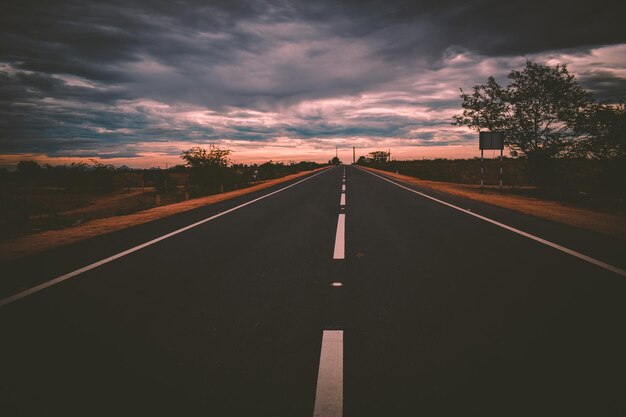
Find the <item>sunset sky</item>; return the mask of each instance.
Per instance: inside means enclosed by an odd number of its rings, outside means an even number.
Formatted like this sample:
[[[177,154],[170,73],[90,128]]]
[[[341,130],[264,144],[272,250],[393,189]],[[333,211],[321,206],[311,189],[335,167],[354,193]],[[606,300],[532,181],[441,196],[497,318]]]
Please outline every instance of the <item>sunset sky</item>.
[[[616,102],[626,97],[626,34],[621,1],[570,2],[566,1],[517,2],[452,0],[376,1],[54,1],[40,2],[11,0],[3,2],[0,24],[0,166],[11,166],[25,158],[55,164],[95,158],[105,163],[142,167],[180,164],[179,152],[192,146],[215,144],[232,149],[234,162],[329,160],[338,146],[340,159],[351,162],[352,146],[357,146],[357,156],[378,149],[390,149],[396,159],[477,156],[477,134],[450,125],[452,115],[460,112],[459,87],[467,89],[493,75],[504,85],[510,69],[521,69],[527,59],[548,64],[563,63],[599,101]]]

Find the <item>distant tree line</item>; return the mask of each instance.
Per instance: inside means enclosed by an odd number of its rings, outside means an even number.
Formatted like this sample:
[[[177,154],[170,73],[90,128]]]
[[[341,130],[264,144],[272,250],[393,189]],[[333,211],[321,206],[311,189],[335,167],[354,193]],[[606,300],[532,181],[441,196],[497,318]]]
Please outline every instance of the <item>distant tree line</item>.
[[[118,188],[116,168],[112,165],[103,164],[93,160],[86,162],[79,162],[55,166],[48,164],[41,165],[37,162],[32,160],[24,160],[17,164],[15,172],[10,172],[3,170],[0,178],[4,184],[9,183],[14,186],[27,187],[38,187],[61,188],[73,190],[102,191],[108,191]]]
[[[315,169],[325,165],[307,161],[286,163],[270,161],[260,164],[232,164],[229,158],[230,150],[211,145],[208,149],[194,147],[182,152],[181,157],[185,162],[185,167],[190,171],[189,184],[203,194],[218,192],[239,187],[260,181],[274,179],[298,172]]]
[[[122,189],[149,187],[153,187],[162,192],[167,183],[167,177],[178,170],[174,168],[169,170],[151,169],[133,169],[126,167],[118,167],[93,160],[89,162],[80,162],[58,165],[43,164],[30,160],[25,160],[18,163],[15,171],[11,172],[5,169],[0,170],[0,184],[3,193],[9,193],[16,188],[24,189],[31,188],[37,188],[62,189],[68,191],[103,193]],[[171,180],[172,185],[181,181]]]
[[[205,195],[247,186],[255,182],[272,179],[295,173],[320,167],[325,165],[312,162],[294,162],[286,163],[269,161],[261,164],[232,164],[228,157],[232,151],[211,145],[208,149],[196,147],[182,152],[181,157],[185,163],[166,169],[155,168],[145,169],[134,169],[126,167],[118,167],[93,160],[60,165],[41,164],[30,159],[18,162],[15,172],[0,168],[0,190],[5,197],[17,189],[40,188],[58,188],[62,190],[100,193],[123,189],[153,187],[158,193],[166,193],[176,187],[188,188],[192,195]]]

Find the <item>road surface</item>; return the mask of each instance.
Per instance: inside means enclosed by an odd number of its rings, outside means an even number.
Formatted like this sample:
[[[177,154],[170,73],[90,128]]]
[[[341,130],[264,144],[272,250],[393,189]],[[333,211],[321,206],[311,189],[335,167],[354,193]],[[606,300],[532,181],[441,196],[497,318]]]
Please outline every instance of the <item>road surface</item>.
[[[3,416],[179,415],[184,416],[429,416],[468,415],[485,416],[626,415],[626,242],[484,204],[401,184],[353,166],[339,166],[265,190],[16,261],[0,266],[0,407]]]

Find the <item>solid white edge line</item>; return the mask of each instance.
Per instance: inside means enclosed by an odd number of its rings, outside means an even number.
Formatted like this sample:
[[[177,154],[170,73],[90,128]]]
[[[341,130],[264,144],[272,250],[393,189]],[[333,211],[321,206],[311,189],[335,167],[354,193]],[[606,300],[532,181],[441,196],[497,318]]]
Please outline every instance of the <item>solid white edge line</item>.
[[[345,214],[339,214],[338,218],[335,243],[334,250],[333,259],[345,259]]]
[[[362,169],[364,171],[399,187],[444,205],[500,227],[538,242],[585,261],[612,272],[622,276],[626,276],[626,271],[615,266],[606,263],[568,248],[531,234],[470,211],[438,199],[427,194],[415,190],[397,183],[382,176],[374,173],[368,170]]]
[[[343,331],[339,330],[324,330],[322,340],[314,409],[313,417],[341,417],[343,414]]]
[[[317,173],[287,186],[222,212],[154,239],[124,251],[101,260],[43,283],[0,300],[0,308],[25,297],[38,292],[88,271],[147,247],[188,230],[232,212],[290,188],[330,170],[331,169],[325,169]]]
[[[341,194],[340,202],[340,206],[345,206],[346,204],[346,194],[344,193]]]

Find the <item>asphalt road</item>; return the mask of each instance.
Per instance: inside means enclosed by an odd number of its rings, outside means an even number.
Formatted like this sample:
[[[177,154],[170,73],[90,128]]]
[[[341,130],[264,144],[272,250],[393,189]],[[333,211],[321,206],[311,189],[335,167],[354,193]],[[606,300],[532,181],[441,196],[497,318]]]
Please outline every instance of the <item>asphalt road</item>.
[[[347,166],[342,207],[342,166],[326,170],[277,193],[289,183],[0,266],[0,353],[0,415],[9,416],[133,415],[311,416],[320,410],[323,392],[327,370],[343,367],[341,405],[324,412],[352,416],[545,415],[626,416],[626,277],[535,240],[410,191],[355,167]],[[626,269],[626,242],[468,200],[427,192],[433,197],[621,269]],[[213,219],[44,288],[38,285],[215,215]],[[323,330],[340,331],[343,345],[331,351],[323,347]],[[345,233],[338,233],[341,215],[345,221]],[[42,289],[25,295],[28,288]]]

